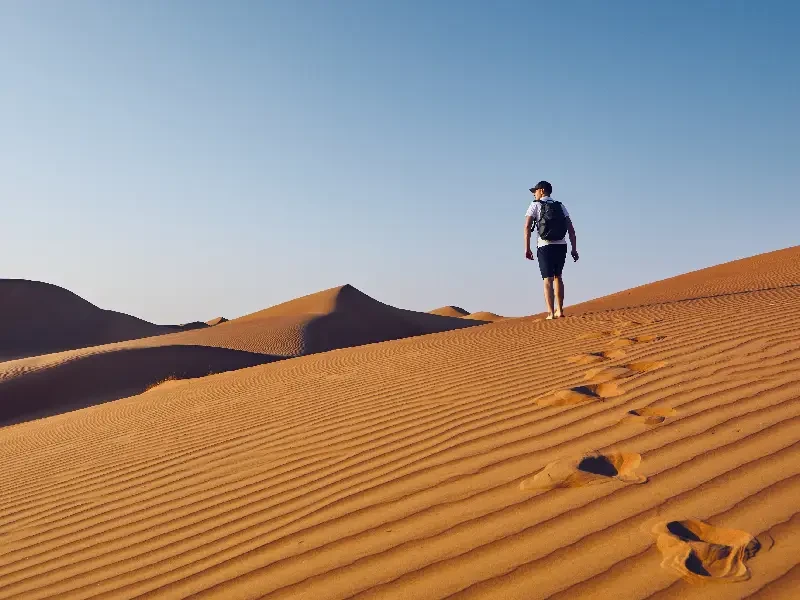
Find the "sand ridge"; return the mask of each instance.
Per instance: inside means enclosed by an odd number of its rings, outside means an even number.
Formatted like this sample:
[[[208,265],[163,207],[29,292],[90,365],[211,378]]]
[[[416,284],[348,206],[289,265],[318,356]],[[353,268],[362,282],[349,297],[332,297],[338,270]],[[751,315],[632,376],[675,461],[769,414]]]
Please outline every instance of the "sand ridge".
[[[396,308],[378,301],[350,285],[345,285],[301,297],[218,325],[206,332],[196,332],[197,339],[210,340],[215,345],[241,350],[288,356],[296,356],[466,327],[474,324],[457,318]],[[183,334],[182,339],[196,341],[192,334]]]
[[[712,298],[727,294],[738,294],[800,285],[800,245],[788,248],[741,259],[695,271],[620,292],[569,307],[569,314],[577,314],[683,301],[706,297]]]
[[[0,330],[0,361],[126,340],[152,336],[178,331],[179,327],[158,325],[121,313],[101,309],[73,293],[57,286],[35,281],[16,279],[0,279],[0,313],[3,318],[3,326]]]
[[[138,396],[0,430],[0,588],[4,597],[25,598],[447,598],[793,598],[800,559],[800,396],[800,292],[793,262],[773,263],[774,289],[733,293],[753,279],[746,265],[719,296],[651,304],[646,289],[635,308],[602,310],[553,321],[521,319],[309,355],[195,379],[166,383]],[[536,400],[567,389],[614,385],[620,394],[585,394],[575,403],[542,405]],[[721,583],[709,586],[692,582],[704,571]],[[559,485],[529,485],[542,472]],[[630,421],[632,411],[660,422]]]
[[[442,316],[455,317],[463,317],[468,315],[469,311],[457,306],[448,305],[430,311],[428,313]]]
[[[214,326],[204,323],[183,324],[181,332],[74,350],[0,363],[0,426],[76,409],[140,393],[150,386],[167,378],[194,378],[302,355],[479,325],[485,323],[399,309],[382,303],[347,285],[306,296],[232,320],[218,320]]]
[[[506,319],[507,318],[487,311],[479,311],[479,312],[468,314],[470,315],[465,315],[461,318],[468,319],[478,320],[481,321],[494,322]]]
[[[460,307],[451,305],[442,307],[429,311],[430,314],[467,319],[472,320],[477,320],[487,322],[494,322],[506,319],[507,318],[488,311],[480,311],[472,313]]]

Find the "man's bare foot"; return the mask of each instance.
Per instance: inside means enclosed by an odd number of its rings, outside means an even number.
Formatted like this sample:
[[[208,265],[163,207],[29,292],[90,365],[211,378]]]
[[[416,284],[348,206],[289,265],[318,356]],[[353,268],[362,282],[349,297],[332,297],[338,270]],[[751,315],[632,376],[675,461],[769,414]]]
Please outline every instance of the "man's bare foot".
[[[546,317],[546,320],[551,320],[555,318],[555,316],[551,314]]]
[[[562,310],[562,312],[555,312],[554,317],[557,318],[562,318],[566,316],[564,314]]]

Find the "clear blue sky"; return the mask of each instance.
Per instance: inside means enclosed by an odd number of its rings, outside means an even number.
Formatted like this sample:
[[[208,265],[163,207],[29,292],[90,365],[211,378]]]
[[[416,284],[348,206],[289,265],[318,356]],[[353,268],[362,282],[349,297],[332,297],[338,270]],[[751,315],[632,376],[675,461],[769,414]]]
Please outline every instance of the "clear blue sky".
[[[679,273],[800,243],[800,35],[800,3],[788,1],[592,2],[350,1],[199,2],[7,1],[0,4],[0,276],[48,281],[69,288],[94,303],[161,323],[240,315],[320,289],[350,283],[383,302],[422,311],[446,304],[516,316],[543,311],[537,265],[524,259],[522,226],[533,183],[546,178],[573,214],[582,260],[565,271],[568,304]]]

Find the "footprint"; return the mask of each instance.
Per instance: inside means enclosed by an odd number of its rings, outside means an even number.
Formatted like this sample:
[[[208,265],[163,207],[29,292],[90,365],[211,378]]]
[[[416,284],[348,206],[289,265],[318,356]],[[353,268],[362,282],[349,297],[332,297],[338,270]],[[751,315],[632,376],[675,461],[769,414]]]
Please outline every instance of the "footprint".
[[[580,365],[585,365],[603,361],[606,360],[602,353],[589,353],[585,354],[581,354],[567,358],[568,362]]]
[[[653,335],[647,334],[649,335],[643,335],[631,338],[624,337],[620,337],[608,343],[608,346],[614,348],[620,348],[640,343],[648,343],[663,340],[664,336]]]
[[[581,354],[567,358],[568,362],[581,365],[591,364],[607,360],[619,359],[627,355],[623,350],[611,350],[609,351]]]
[[[596,383],[601,383],[611,381],[615,379],[623,378],[646,372],[655,370],[664,367],[667,363],[663,361],[640,361],[621,366],[605,367],[597,367],[589,370],[585,375],[585,380]]]
[[[638,336],[634,338],[637,343],[645,343],[664,340],[664,336],[660,336],[655,334],[648,334],[644,335]]]
[[[641,463],[641,455],[636,453],[609,452],[583,455],[575,458],[558,460],[550,463],[532,477],[522,481],[519,486],[521,490],[545,490],[559,488],[570,488],[587,486],[615,480],[627,483],[643,483],[647,481],[646,477],[636,474],[635,471]]]
[[[622,320],[624,321],[619,321],[614,324],[621,328],[629,327],[638,326],[642,325],[642,323],[637,321],[631,320]]]
[[[676,416],[678,411],[672,408],[667,407],[661,408],[655,408],[645,407],[645,408],[630,410],[627,415],[620,421],[624,423],[641,423],[647,425],[656,425],[661,423],[670,417]]]
[[[637,361],[624,366],[628,369],[637,373],[643,373],[659,369],[667,365],[667,361]]]
[[[605,383],[617,379],[632,376],[630,375],[636,374],[631,370],[623,366],[615,366],[611,367],[596,367],[586,372],[584,379],[594,383]]]
[[[652,530],[657,539],[657,545],[662,555],[662,567],[677,572],[689,583],[698,583],[710,581],[729,582],[742,581],[750,578],[750,573],[745,561],[753,557],[761,547],[761,543],[747,532],[716,527],[696,519],[662,522],[656,525]]]
[[[608,382],[604,383],[594,384],[578,386],[565,390],[559,390],[540,397],[535,400],[536,404],[543,407],[572,405],[600,399],[610,398],[622,395],[625,392],[614,382]]]

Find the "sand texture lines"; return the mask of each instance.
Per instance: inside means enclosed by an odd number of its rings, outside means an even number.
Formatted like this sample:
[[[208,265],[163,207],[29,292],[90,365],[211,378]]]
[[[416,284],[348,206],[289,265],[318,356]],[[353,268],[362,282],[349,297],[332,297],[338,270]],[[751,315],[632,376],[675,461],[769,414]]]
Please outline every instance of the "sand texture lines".
[[[234,320],[218,318],[206,323],[183,325],[183,331],[131,340],[0,362],[0,426],[56,414],[138,394],[163,380],[195,378],[307,354],[480,325],[487,322],[409,311],[384,304],[348,285],[305,296]],[[107,313],[71,294],[68,299],[93,315]],[[19,335],[10,351],[21,353],[26,347]],[[0,333],[0,360],[4,351],[3,343],[7,333]],[[60,312],[73,314],[77,310],[70,304]],[[0,305],[4,288],[0,279]],[[113,313],[117,320],[130,317]],[[52,327],[57,334],[65,327]]]
[[[692,300],[693,299],[719,297],[728,294],[739,294],[800,285],[800,245],[789,248],[742,259],[704,269],[617,293],[583,303],[569,309],[570,314],[576,314]],[[646,318],[640,318],[638,322],[646,322]],[[778,304],[767,304],[767,306],[781,306]],[[637,323],[636,317],[629,320]],[[625,326],[624,320],[620,325]]]
[[[552,321],[519,319],[300,357],[185,381],[171,381],[137,396],[0,429],[0,597],[19,599],[223,598],[404,599],[465,598],[793,598],[800,575],[800,287],[787,285],[773,289],[604,311]],[[585,394],[576,402],[539,403],[559,391],[613,384],[618,394]],[[603,383],[589,382],[601,373],[613,374]],[[636,342],[618,347],[611,343],[620,337]]]

